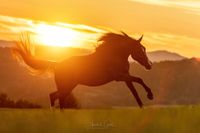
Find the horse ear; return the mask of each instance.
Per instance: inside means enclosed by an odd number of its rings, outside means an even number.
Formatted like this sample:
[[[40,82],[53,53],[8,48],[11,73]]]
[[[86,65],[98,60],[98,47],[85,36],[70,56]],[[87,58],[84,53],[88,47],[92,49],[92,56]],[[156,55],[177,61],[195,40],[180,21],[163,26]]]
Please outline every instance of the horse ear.
[[[141,42],[141,41],[143,37],[143,35],[136,41],[140,42]]]
[[[125,32],[121,31],[121,32],[125,37],[129,37]]]

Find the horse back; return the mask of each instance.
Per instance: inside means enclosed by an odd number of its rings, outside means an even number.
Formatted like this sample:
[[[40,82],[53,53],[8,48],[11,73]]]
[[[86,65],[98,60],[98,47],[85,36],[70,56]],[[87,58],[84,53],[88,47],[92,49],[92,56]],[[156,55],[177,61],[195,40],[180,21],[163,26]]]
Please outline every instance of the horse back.
[[[56,73],[64,77],[63,78],[63,79],[67,79],[75,81],[78,83],[86,85],[93,86],[104,84],[113,80],[115,80],[114,77],[117,73],[126,72],[128,71],[129,67],[129,63],[125,61],[124,62],[117,60],[113,59],[111,60],[99,57],[94,54],[90,54],[92,55],[79,56],[75,56],[65,60],[57,65],[56,68]]]

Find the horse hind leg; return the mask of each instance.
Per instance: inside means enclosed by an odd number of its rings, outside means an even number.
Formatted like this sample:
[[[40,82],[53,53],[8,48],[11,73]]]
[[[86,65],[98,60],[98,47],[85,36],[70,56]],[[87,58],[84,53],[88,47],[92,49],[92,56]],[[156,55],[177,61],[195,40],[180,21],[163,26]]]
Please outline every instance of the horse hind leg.
[[[62,93],[59,98],[59,101],[60,109],[69,108],[68,106],[67,108],[66,101],[67,97],[70,96],[71,92],[66,92],[68,93]]]
[[[59,93],[60,92],[56,91],[49,94],[50,99],[50,103],[51,107],[55,106],[55,102],[57,98],[58,100],[59,94]]]
[[[60,89],[59,94],[59,101],[60,109],[62,109],[66,108],[66,99],[69,95],[70,97],[71,91],[72,93],[73,87],[74,89],[76,85],[69,85],[71,86],[67,86],[64,88]]]
[[[75,88],[77,84],[77,83],[75,79],[72,77],[74,77],[73,72],[72,73],[70,68],[70,72],[67,68],[67,66],[65,70],[64,70],[61,69],[60,71],[59,67],[55,73],[55,82],[57,87],[58,93],[59,94],[55,94],[58,96],[56,96],[59,100],[60,109],[66,108],[65,107],[65,103],[66,97],[70,94],[74,87]],[[52,96],[52,104],[54,100]],[[62,73],[65,72],[65,74]],[[68,76],[65,76],[66,75]]]
[[[55,102],[58,98],[59,101],[59,104],[61,109],[65,108],[65,101],[67,96],[70,95],[71,91],[64,90],[62,91],[56,91],[49,94],[50,100],[50,105],[51,107],[55,106]]]

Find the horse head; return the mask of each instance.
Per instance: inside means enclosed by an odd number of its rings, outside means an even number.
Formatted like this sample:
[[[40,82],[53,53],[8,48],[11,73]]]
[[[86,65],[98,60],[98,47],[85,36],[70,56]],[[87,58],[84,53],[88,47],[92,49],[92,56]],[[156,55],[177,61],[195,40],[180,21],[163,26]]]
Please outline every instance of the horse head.
[[[149,70],[149,68],[150,70],[152,66],[152,62],[148,59],[146,52],[146,49],[141,43],[143,36],[143,34],[138,40],[134,40],[134,38],[131,44],[132,45],[131,48],[131,57],[145,67],[145,68]]]
[[[98,41],[103,41],[103,43],[96,48],[96,51],[100,51],[98,52],[103,53],[104,56],[107,55],[111,56],[111,53],[116,53],[113,55],[117,55],[116,54],[125,58],[128,58],[129,55],[131,55],[131,57],[142,65],[147,69],[151,69],[152,64],[150,60],[148,59],[145,48],[141,43],[143,36],[142,36],[137,40],[130,37],[125,33],[122,30],[121,32],[123,35],[112,33],[107,33],[102,36]]]

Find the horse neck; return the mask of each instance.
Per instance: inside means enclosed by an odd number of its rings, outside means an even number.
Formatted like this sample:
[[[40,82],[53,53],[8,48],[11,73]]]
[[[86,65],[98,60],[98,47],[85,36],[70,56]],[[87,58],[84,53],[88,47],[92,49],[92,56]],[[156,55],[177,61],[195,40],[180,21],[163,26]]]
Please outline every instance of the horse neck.
[[[115,50],[105,51],[97,51],[94,53],[98,56],[107,60],[109,60],[109,57],[112,61],[113,59],[118,60],[123,62],[127,62],[128,60],[128,56],[129,58],[130,53],[124,50],[120,49],[119,50]]]

